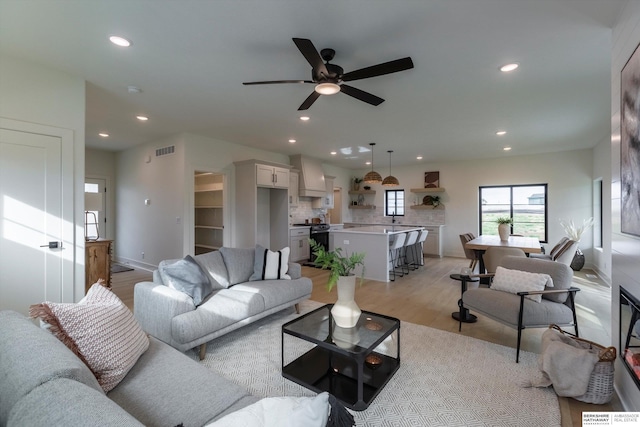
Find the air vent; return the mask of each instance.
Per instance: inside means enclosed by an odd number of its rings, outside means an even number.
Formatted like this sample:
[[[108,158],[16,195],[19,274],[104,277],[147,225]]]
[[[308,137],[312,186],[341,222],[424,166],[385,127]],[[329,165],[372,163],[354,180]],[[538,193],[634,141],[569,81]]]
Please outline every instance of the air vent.
[[[175,146],[167,146],[169,147],[165,147],[156,149],[156,157],[157,157],[174,154],[175,152]]]

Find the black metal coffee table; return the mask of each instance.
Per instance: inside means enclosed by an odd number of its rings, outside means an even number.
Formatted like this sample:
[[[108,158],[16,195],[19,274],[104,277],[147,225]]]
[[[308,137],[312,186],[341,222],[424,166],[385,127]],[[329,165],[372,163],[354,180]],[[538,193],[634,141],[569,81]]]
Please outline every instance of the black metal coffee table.
[[[283,325],[282,330],[282,376],[318,393],[325,391],[331,393],[348,408],[360,411],[366,409],[398,369],[400,365],[400,321],[395,318],[369,312],[363,311],[356,326],[348,329],[338,327],[331,316],[330,311],[333,305],[328,304]],[[291,336],[315,344],[303,347],[311,348],[285,366],[285,336]],[[295,346],[287,345],[288,355],[295,354]]]

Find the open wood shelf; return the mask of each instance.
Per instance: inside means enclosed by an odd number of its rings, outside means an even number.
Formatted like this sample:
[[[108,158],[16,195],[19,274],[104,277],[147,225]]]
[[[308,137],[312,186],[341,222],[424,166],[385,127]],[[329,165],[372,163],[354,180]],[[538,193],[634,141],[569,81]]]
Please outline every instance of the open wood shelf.
[[[410,209],[425,210],[437,210],[442,209],[445,207],[441,204],[434,208],[432,205],[414,205],[410,206]]]
[[[374,190],[351,190],[347,192],[349,193],[347,194],[357,194],[357,195],[361,194],[365,195],[366,194],[376,194],[376,191]]]
[[[445,190],[444,188],[440,187],[438,188],[412,188],[409,190],[413,193],[435,193],[444,192]]]
[[[349,205],[348,208],[351,209],[375,209],[375,206],[373,205],[366,205],[362,206],[358,205]]]

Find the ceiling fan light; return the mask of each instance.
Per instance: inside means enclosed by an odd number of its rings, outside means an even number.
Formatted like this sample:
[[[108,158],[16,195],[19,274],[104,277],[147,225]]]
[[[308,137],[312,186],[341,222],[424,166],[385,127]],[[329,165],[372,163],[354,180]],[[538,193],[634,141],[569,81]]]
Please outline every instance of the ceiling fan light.
[[[315,86],[315,91],[320,94],[323,95],[332,95],[337,93],[340,92],[340,87],[338,84],[327,82],[323,82],[325,83],[320,83]]]
[[[399,186],[399,180],[395,177],[391,175],[389,176],[384,178],[384,179],[382,182],[382,186],[392,187],[395,186]]]
[[[372,170],[365,175],[363,179],[363,182],[369,184],[378,184],[382,182],[382,178],[380,174]]]

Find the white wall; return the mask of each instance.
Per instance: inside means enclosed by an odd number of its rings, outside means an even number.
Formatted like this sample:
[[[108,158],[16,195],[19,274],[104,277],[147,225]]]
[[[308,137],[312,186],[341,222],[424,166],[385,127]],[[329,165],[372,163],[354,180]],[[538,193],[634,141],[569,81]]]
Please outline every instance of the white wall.
[[[73,134],[73,153],[64,161],[73,166],[62,171],[67,180],[73,183],[73,188],[64,188],[63,191],[74,192],[74,199],[81,202],[75,203],[72,209],[73,214],[64,218],[75,227],[73,260],[75,265],[74,274],[74,299],[79,300],[84,294],[84,197],[83,174],[84,166],[85,108],[85,83],[82,79],[30,62],[8,56],[3,54],[0,58],[0,117],[71,130]]]
[[[640,255],[640,239],[632,236],[621,233],[620,218],[620,73],[629,58],[640,42],[640,2],[630,1],[622,12],[613,30],[613,43],[611,73],[611,114],[612,118],[611,157],[611,218],[612,222],[611,237],[612,271],[612,331],[611,335],[614,339],[614,344],[618,346],[619,326],[619,287],[622,285],[640,299],[640,267],[638,262]],[[640,411],[640,392],[618,357],[616,362],[615,383],[617,392],[626,410],[631,411]]]
[[[592,149],[539,155],[507,156],[501,158],[445,163],[431,163],[392,169],[392,173],[400,180],[400,189],[420,188],[424,186],[424,171],[440,171],[440,186],[445,188],[445,192],[441,194],[441,201],[445,207],[445,226],[443,230],[444,248],[444,256],[465,257],[458,235],[469,231],[478,234],[479,227],[478,208],[478,187],[492,185],[548,183],[548,238],[551,245],[565,235],[558,219],[572,219],[579,223],[592,216]],[[580,247],[585,251],[587,264],[591,258],[592,235],[587,233],[583,236]],[[383,206],[384,188],[380,185],[372,185],[372,189],[377,191],[375,201],[377,207]],[[407,204],[412,204],[412,193],[407,193]],[[358,176],[363,176],[368,170],[358,170]]]

